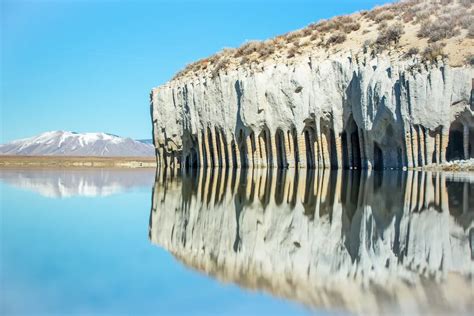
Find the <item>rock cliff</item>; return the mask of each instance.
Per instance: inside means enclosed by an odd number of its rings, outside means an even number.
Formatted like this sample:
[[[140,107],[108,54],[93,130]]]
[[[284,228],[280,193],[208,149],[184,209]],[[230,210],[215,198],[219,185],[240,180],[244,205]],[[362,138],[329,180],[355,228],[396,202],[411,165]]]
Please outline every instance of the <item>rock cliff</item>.
[[[474,127],[472,91],[474,82],[474,68],[469,64],[450,66],[449,58],[438,57],[428,61],[415,54],[408,57],[398,46],[386,51],[368,51],[365,45],[354,46],[355,36],[346,46],[337,43],[335,48],[308,46],[298,54],[283,55],[248,64],[237,64],[236,57],[218,61],[212,70],[200,66],[199,70],[179,76],[151,91],[151,110],[154,138],[158,161],[162,166],[231,167],[326,168],[384,168],[419,167],[448,160],[474,157]],[[450,46],[473,53],[472,39],[463,39]]]
[[[391,314],[470,313],[474,296],[471,282],[474,271],[474,235],[472,197],[474,179],[462,182],[441,173],[422,173],[418,172],[373,174],[322,170],[305,172],[289,171],[281,173],[275,170],[268,172],[256,169],[251,172],[218,172],[205,169],[195,177],[176,178],[162,173],[157,178],[153,195],[153,204],[150,216],[150,238],[152,242],[166,249],[187,266],[225,282],[232,282],[249,289],[263,291],[316,308],[339,309],[359,314]]]

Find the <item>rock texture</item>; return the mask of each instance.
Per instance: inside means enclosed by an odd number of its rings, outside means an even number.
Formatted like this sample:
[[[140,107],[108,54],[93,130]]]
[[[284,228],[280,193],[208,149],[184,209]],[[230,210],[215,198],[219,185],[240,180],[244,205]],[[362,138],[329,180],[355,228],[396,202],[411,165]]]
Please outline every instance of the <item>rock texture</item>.
[[[474,295],[472,286],[474,249],[474,218],[472,194],[474,188],[472,178],[462,180],[439,173],[406,172],[386,172],[382,175],[366,173],[321,170],[304,172],[254,169],[248,172],[216,172],[206,168],[195,177],[176,178],[165,171],[158,174],[150,217],[150,238],[152,242],[166,249],[187,266],[225,282],[231,282],[247,288],[266,292],[302,303],[312,308],[340,309],[359,314],[423,314],[442,313],[469,314],[473,309]]]
[[[366,55],[337,54],[324,60],[314,60],[309,56],[303,56],[293,63],[268,63],[256,69],[239,69],[224,71],[215,76],[180,77],[151,91],[151,106],[155,145],[159,163],[164,166],[234,167],[325,168],[387,168],[416,167],[443,162],[447,159],[460,159],[474,157],[474,127],[472,95],[474,68],[469,66],[452,68],[440,60],[435,64],[425,65],[416,60],[399,60],[383,54],[374,58]]]

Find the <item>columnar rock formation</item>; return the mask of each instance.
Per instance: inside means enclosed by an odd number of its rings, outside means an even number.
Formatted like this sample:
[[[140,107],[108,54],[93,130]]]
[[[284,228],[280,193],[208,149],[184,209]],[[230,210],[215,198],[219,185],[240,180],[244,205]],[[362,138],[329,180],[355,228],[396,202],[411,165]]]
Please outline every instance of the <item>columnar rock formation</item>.
[[[406,173],[390,172],[382,174],[320,170],[296,171],[259,170],[236,172],[205,169],[195,177],[178,178],[160,171],[154,188],[152,209],[150,216],[150,240],[166,249],[186,265],[225,282],[231,282],[255,290],[261,290],[317,308],[341,309],[361,314],[426,314],[444,312],[467,313],[471,311],[474,294],[471,282],[474,272],[474,209],[470,197],[474,189],[474,180],[459,182],[441,173],[410,172]]]
[[[236,69],[221,73],[214,77],[186,77],[176,79],[151,91],[151,101],[154,138],[159,164],[165,166],[229,167],[328,168],[388,168],[417,167],[452,159],[474,158],[474,107],[471,97],[474,69],[470,67],[452,68],[441,62],[431,66],[420,65],[415,61],[390,60],[389,56],[363,57],[346,54],[315,62],[310,56],[300,58],[295,64],[266,64],[259,69]]]

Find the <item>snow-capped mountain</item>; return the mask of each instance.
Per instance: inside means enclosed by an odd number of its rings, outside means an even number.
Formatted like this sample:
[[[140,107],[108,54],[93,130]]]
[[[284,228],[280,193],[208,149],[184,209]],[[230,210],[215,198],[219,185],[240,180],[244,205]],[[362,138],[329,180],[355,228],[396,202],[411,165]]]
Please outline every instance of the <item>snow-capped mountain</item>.
[[[17,140],[0,146],[0,155],[57,156],[120,156],[124,157],[133,156],[153,156],[155,151],[153,145],[149,144],[129,138],[123,138],[115,135],[104,133],[78,133],[66,131],[51,131],[29,138]]]

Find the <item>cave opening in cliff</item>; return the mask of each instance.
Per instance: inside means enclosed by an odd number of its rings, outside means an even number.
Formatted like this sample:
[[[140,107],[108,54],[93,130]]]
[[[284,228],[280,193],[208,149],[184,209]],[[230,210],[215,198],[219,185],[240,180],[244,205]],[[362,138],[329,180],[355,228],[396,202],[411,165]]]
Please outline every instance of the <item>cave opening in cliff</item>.
[[[276,149],[277,157],[277,166],[282,169],[286,167],[285,164],[285,160],[284,141],[284,135],[282,130],[281,129],[277,129],[275,136]]]
[[[376,142],[374,142],[374,167],[373,165],[374,170],[383,170],[384,167],[383,154],[382,150]]]
[[[449,137],[448,144],[446,152],[446,159],[449,161],[464,159],[463,136],[463,125],[458,121],[456,121],[451,124],[449,131]]]
[[[356,123],[351,113],[347,122],[345,130],[345,136],[342,140],[343,144],[343,158],[344,166],[349,169],[355,168],[356,169],[361,169],[361,159],[358,128]]]

